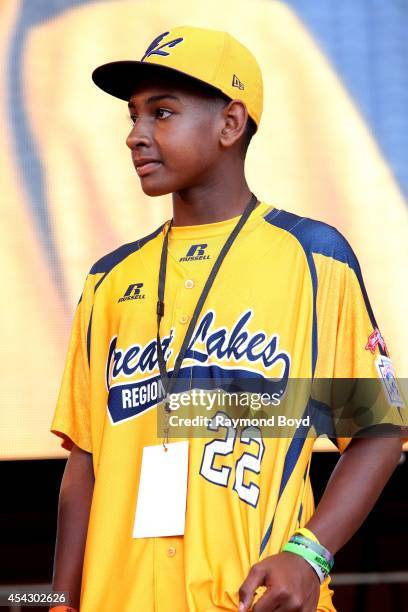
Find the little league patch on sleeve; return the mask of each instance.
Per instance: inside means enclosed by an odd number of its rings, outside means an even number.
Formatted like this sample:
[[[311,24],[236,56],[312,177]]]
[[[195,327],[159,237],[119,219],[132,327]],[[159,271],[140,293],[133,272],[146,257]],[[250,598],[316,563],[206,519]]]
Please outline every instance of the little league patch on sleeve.
[[[368,338],[367,345],[366,343],[365,349],[370,351],[373,355],[374,354],[378,345],[380,345],[383,351],[388,355],[387,347],[383,338],[378,328],[375,328]]]
[[[387,357],[381,356],[376,359],[375,364],[380,377],[381,377],[384,390],[389,404],[393,406],[399,407],[403,406],[403,401],[399,391],[398,385],[395,376],[395,372],[391,360]]]

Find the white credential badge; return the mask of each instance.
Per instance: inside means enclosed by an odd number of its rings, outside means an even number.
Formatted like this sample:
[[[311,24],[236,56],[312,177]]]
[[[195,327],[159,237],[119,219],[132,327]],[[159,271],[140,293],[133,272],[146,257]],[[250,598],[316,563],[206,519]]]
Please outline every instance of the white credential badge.
[[[187,491],[188,465],[188,441],[168,443],[166,452],[163,445],[146,446],[143,450],[141,472],[133,532],[133,538],[175,536],[184,534]]]

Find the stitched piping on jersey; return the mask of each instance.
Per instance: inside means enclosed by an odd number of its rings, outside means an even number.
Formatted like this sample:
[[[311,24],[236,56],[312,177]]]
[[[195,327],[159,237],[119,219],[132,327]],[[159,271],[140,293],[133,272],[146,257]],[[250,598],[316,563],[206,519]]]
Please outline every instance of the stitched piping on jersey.
[[[306,441],[306,436],[294,436],[291,441],[288,449],[285,458],[278,498],[271,521],[262,539],[260,547],[259,556],[261,557],[266,547],[271,536],[275,517],[279,507],[279,503],[291,475],[300,457]],[[307,412],[307,407],[305,413]]]
[[[90,362],[91,342],[91,335],[92,323],[93,309],[93,305],[92,307],[88,325],[87,334],[87,351],[88,367],[90,367]]]
[[[276,218],[280,215],[277,215],[272,219],[264,219],[269,223],[290,235],[299,244],[306,259],[312,286],[312,299],[313,309],[312,332],[311,355],[312,367],[312,376],[314,376],[318,353],[317,307],[316,305],[318,284],[317,275],[315,264],[313,257],[313,250],[306,247],[300,236],[294,232],[294,228],[304,222],[310,220],[302,216],[299,220],[297,216],[282,210],[282,213],[291,215],[297,219],[295,223],[290,226],[286,227],[282,225],[276,224]]]

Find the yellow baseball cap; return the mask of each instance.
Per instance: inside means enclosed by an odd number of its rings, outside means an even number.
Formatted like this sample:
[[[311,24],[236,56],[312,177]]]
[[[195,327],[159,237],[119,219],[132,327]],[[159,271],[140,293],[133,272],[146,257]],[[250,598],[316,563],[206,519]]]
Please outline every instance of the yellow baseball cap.
[[[255,58],[249,50],[236,39],[226,32],[188,26],[180,26],[159,35],[150,44],[140,61],[131,60],[111,62],[100,66],[93,71],[92,78],[95,84],[109,94],[128,101],[133,93],[139,79],[152,73],[152,66],[160,66],[198,80],[219,90],[232,99],[240,99],[245,103],[249,115],[258,127],[263,107],[263,87],[261,70]]]

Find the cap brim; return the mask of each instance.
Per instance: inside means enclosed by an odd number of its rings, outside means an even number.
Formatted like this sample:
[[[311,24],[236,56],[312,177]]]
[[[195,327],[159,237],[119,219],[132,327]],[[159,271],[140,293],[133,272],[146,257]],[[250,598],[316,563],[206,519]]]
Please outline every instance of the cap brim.
[[[95,69],[92,74],[92,80],[100,89],[113,96],[128,102],[140,82],[145,80],[152,79],[161,75],[176,75],[184,77],[190,81],[198,83],[216,91],[221,91],[210,84],[203,81],[176,69],[149,62],[145,63],[140,61],[125,60],[121,61],[111,62],[100,66]]]

